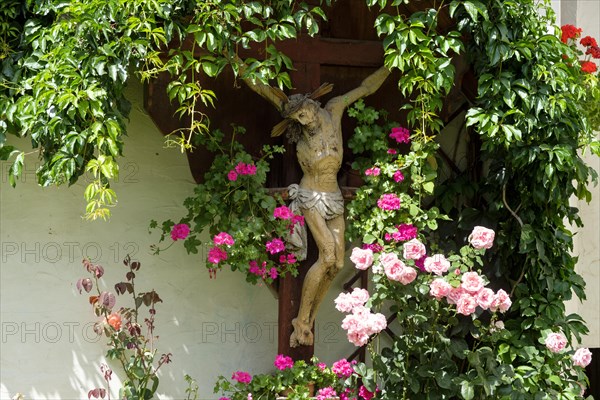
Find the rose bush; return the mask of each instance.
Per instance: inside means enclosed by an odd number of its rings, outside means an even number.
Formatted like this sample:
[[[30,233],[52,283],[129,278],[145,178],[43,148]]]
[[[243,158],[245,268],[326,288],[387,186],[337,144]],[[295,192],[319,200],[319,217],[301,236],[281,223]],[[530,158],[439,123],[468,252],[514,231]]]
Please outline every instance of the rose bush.
[[[365,183],[349,206],[348,238],[362,243],[361,247],[354,249],[351,259],[361,271],[367,269],[361,260],[368,257],[372,283],[367,301],[355,301],[353,293],[343,293],[335,300],[338,310],[349,314],[341,325],[348,331],[348,340],[358,346],[368,344],[373,360],[373,378],[365,381],[366,389],[380,388],[377,398],[394,400],[418,398],[453,399],[495,398],[500,399],[583,398],[587,379],[583,368],[590,362],[588,349],[568,350],[580,334],[587,332],[578,315],[561,315],[564,306],[546,302],[541,315],[535,315],[530,305],[543,301],[545,294],[528,293],[523,282],[525,271],[508,281],[501,274],[499,264],[517,259],[513,243],[507,240],[507,218],[520,223],[521,240],[520,257],[531,229],[507,203],[505,191],[501,185],[494,207],[486,216],[477,220],[471,215],[455,209],[456,191],[450,207],[435,188],[446,184],[437,180],[438,162],[433,156],[439,149],[432,137],[436,129],[428,125],[427,114],[412,113],[415,130],[399,129],[397,122],[378,121],[383,114],[358,102],[348,113],[357,119],[358,126],[349,144],[358,156],[352,167],[365,172]],[[370,314],[390,315],[382,326],[390,337],[379,337],[380,328],[366,317]],[[573,81],[586,80],[595,91],[595,76],[585,76],[586,70],[573,68]],[[453,223],[437,209],[438,204],[453,212],[459,223]],[[582,297],[579,280],[572,273],[569,279],[578,295]],[[401,236],[400,226],[413,226],[416,232]],[[564,254],[567,246],[560,244],[550,251]],[[544,277],[559,285],[567,286],[556,278]],[[352,319],[355,307],[362,318]],[[531,211],[518,210],[531,219]],[[537,249],[542,248],[541,239],[536,238]],[[400,134],[403,148],[396,148]],[[536,279],[528,275],[537,291]],[[498,260],[498,254],[513,253]],[[501,219],[499,208],[507,211]],[[494,183],[484,186],[491,192]],[[466,220],[473,222],[468,232]],[[463,13],[464,23],[471,17]],[[430,128],[431,137],[422,128]],[[594,45],[590,39],[583,44]]]
[[[89,294],[95,287],[97,293],[88,297],[96,317],[101,315],[102,319],[94,324],[94,331],[99,335],[107,336],[108,342],[107,359],[118,361],[126,376],[119,391],[119,399],[144,400],[151,399],[156,392],[159,382],[157,372],[162,366],[171,362],[172,353],[163,354],[157,358],[156,341],[158,337],[155,332],[156,305],[163,301],[154,290],[147,292],[137,292],[135,286],[135,279],[141,267],[140,262],[131,260],[128,255],[123,262],[127,270],[125,276],[126,280],[115,284],[114,289],[117,295],[131,294],[131,305],[116,308],[117,298],[113,293],[102,289],[100,279],[104,274],[104,268],[84,258],[83,266],[92,278],[81,278],[76,282],[76,287],[80,294],[84,291]],[[112,370],[104,363],[101,369],[107,388],[93,388],[88,393],[88,399],[94,398],[102,399],[106,396],[110,400],[110,384],[112,377]],[[175,236],[182,235],[187,229],[178,227]],[[143,306],[148,308],[146,317],[142,314]],[[191,378],[185,377],[191,386]]]

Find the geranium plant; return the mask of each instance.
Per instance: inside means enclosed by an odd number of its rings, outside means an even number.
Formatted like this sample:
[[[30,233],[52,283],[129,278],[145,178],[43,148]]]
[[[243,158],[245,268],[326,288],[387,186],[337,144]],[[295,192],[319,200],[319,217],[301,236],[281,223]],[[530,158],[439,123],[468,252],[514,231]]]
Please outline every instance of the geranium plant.
[[[275,372],[271,374],[259,374],[252,376],[248,373],[243,371],[237,371],[233,373],[230,379],[220,376],[213,391],[222,395],[219,400],[273,400],[282,397],[292,400],[315,398],[319,400],[332,400],[336,399],[347,400],[351,398],[371,399],[373,395],[361,383],[362,379],[369,377],[372,372],[364,364],[341,359],[328,366],[314,358],[309,362],[301,360],[294,362],[290,357],[279,354],[274,361]]]
[[[206,265],[212,278],[224,266],[230,266],[232,270],[238,270],[246,276],[246,280],[251,283],[266,282],[270,283],[280,275],[288,273],[297,274],[298,261],[292,249],[287,247],[285,239],[298,225],[305,224],[302,216],[294,215],[277,194],[270,194],[265,187],[269,164],[274,155],[283,152],[282,146],[263,146],[262,157],[256,158],[246,152],[242,145],[236,140],[236,136],[245,133],[241,127],[235,127],[230,143],[223,143],[224,135],[217,131],[203,137],[200,142],[215,154],[214,162],[206,173],[204,182],[196,187],[193,196],[187,198],[184,203],[189,213],[176,224],[170,220],[162,223],[162,242],[170,234],[172,240],[185,239],[184,245],[188,252],[193,254],[202,253],[205,257]],[[204,231],[209,233],[210,239],[202,240]],[[153,220],[150,227],[155,228],[159,225]],[[160,247],[154,246],[155,253],[161,251]]]
[[[135,278],[141,267],[140,262],[132,260],[128,255],[123,262],[127,270],[124,281],[115,284],[114,289],[117,295],[129,294],[131,298],[131,305],[117,307],[117,297],[111,292],[102,288],[100,279],[104,274],[104,268],[84,258],[83,265],[89,276],[78,280],[76,286],[80,294],[84,291],[88,293],[95,289],[96,294],[88,297],[95,315],[102,318],[93,325],[95,333],[108,337],[107,359],[117,360],[123,369],[126,377],[119,392],[119,397],[131,400],[147,400],[153,397],[159,385],[158,371],[163,365],[171,362],[172,353],[163,354],[157,358],[155,325],[156,307],[162,300],[154,290],[146,292],[137,292],[135,286]],[[101,369],[107,388],[94,388],[89,391],[87,398],[110,399],[110,383],[113,371],[104,363]],[[147,306],[147,315],[143,316],[142,311]]]

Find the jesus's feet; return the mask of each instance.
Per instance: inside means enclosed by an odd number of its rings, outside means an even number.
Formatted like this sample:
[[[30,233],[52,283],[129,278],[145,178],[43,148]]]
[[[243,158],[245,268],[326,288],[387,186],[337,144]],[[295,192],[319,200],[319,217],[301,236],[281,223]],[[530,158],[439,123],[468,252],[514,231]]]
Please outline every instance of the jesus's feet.
[[[310,325],[302,322],[296,318],[292,320],[292,324],[294,328],[294,330],[290,338],[290,347],[294,348],[302,345],[312,345],[314,340],[313,334]]]

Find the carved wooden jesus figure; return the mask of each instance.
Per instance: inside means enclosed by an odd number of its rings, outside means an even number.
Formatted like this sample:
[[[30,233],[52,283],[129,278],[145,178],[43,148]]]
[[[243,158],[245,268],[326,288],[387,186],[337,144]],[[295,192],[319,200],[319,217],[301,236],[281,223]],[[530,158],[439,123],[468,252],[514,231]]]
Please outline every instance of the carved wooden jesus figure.
[[[305,277],[298,316],[292,322],[294,330],[290,339],[290,347],[313,344],[312,329],[318,309],[334,278],[344,265],[344,201],[337,180],[337,175],[341,167],[343,152],[341,121],[345,108],[359,99],[375,92],[382,84],[389,74],[387,67],[382,67],[362,81],[360,86],[343,95],[333,98],[323,107],[314,99],[332,90],[332,85],[323,85],[313,93],[305,95],[293,95],[288,98],[281,90],[248,79],[244,80],[250,88],[275,106],[285,119],[273,129],[272,136],[278,136],[287,130],[289,139],[296,142],[297,159],[303,172],[303,177],[298,185],[291,185],[289,189],[292,211],[297,214],[301,213],[316,242],[318,249],[318,259],[310,268]],[[297,235],[289,240],[294,245],[300,248],[298,259],[306,258],[305,241]]]

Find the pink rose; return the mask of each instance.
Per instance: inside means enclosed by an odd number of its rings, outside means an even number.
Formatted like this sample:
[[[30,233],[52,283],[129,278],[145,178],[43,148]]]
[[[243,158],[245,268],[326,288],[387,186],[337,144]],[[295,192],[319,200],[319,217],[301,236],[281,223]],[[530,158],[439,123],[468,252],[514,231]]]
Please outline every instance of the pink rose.
[[[475,298],[471,295],[467,293],[463,293],[456,303],[458,313],[464,315],[468,316],[475,312],[477,306],[477,302]]]
[[[591,362],[592,358],[592,354],[589,349],[585,348],[579,348],[572,357],[574,364],[583,368],[587,367]]]
[[[476,249],[488,249],[492,247],[495,235],[495,233],[493,230],[480,226],[475,226],[473,230],[468,239],[471,245]]]
[[[352,312],[357,307],[362,307],[368,301],[370,297],[368,292],[366,289],[358,288],[354,288],[353,293],[340,293],[334,301],[336,305],[336,309],[341,312]]]
[[[567,343],[567,339],[562,332],[558,333],[554,332],[549,334],[545,340],[545,344],[548,349],[552,352],[557,353],[561,351],[565,348]]]
[[[363,305],[368,301],[370,297],[369,293],[366,289],[358,288],[354,288],[351,294],[351,297],[354,301],[356,305]]]
[[[368,342],[370,335],[378,333],[387,327],[387,321],[384,315],[379,313],[372,314],[370,310],[363,306],[358,306],[353,309],[352,314],[347,315],[342,322],[342,328],[347,330],[347,337],[349,341],[357,346],[363,346]]]
[[[190,231],[190,227],[186,224],[178,224],[174,225],[170,233],[170,235],[173,241],[176,241],[180,239],[184,239],[188,236]]]
[[[451,285],[443,279],[437,278],[430,283],[430,295],[438,299],[438,300],[444,297],[448,296],[448,295],[452,289]]]
[[[476,298],[477,303],[482,309],[486,310],[489,309],[492,305],[495,298],[495,294],[494,294],[493,290],[492,290],[488,288],[483,288],[477,293]]]
[[[341,312],[349,313],[352,312],[352,311],[355,306],[354,300],[353,300],[351,295],[348,293],[341,292],[334,301],[336,309]]]
[[[417,275],[417,271],[413,268],[411,267],[405,266],[402,270],[400,274],[400,278],[399,280],[401,284],[406,285],[411,283],[415,280]]]
[[[465,292],[460,286],[456,288],[452,287],[452,288],[446,297],[449,304],[457,304],[458,301]]]
[[[450,266],[450,262],[446,259],[444,255],[440,254],[437,254],[432,256],[425,259],[424,265],[425,271],[433,273],[437,275],[441,275],[446,272],[447,272]]]
[[[372,265],[373,261],[373,251],[369,249],[363,249],[355,247],[352,251],[352,255],[350,256],[350,260],[354,263],[356,268],[360,270],[366,270]]]
[[[481,276],[476,272],[468,272],[462,275],[462,283],[461,285],[464,290],[471,293],[471,294],[475,294],[479,292],[484,286],[484,282]]]
[[[508,294],[501,288],[496,294],[491,306],[490,307],[490,311],[494,312],[499,311],[503,313],[507,311],[510,307],[512,303],[510,299]]]
[[[389,280],[396,281],[401,281],[404,270],[406,267],[402,261],[398,260],[395,262],[384,265],[384,271]]]
[[[391,265],[395,263],[399,260],[398,256],[394,253],[381,253],[380,257],[379,258],[379,263],[384,267],[387,265]]]
[[[426,254],[426,249],[423,243],[422,243],[417,239],[413,239],[403,244],[403,258],[407,259],[419,260],[422,256]]]

